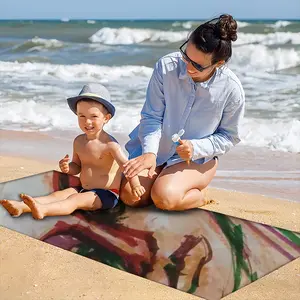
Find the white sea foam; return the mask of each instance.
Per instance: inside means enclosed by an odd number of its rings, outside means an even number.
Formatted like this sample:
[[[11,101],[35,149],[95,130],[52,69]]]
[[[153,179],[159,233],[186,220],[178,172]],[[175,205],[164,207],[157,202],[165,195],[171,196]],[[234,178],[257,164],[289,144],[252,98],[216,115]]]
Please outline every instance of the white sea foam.
[[[77,129],[77,122],[73,114],[68,108],[66,104],[66,98],[70,96],[78,94],[83,84],[90,82],[100,82],[109,87],[114,103],[119,106],[113,122],[107,126],[109,130],[126,134],[137,124],[139,117],[139,112],[142,106],[144,99],[146,87],[152,73],[152,69],[147,67],[139,66],[108,67],[84,64],[80,65],[58,65],[35,63],[0,62],[0,88],[1,92],[0,113],[0,128],[26,130]],[[129,111],[128,106],[132,107]]]
[[[260,119],[249,119],[245,118],[241,130],[242,140],[242,144],[260,147],[266,147],[275,150],[287,151],[300,153],[300,120],[293,119],[285,121],[281,119],[264,120]]]
[[[267,25],[267,26],[275,28],[279,28],[288,26],[288,25],[292,24],[292,22],[283,20],[279,20],[274,24]]]
[[[179,21],[175,22],[171,25],[174,27],[182,27],[186,29],[190,29],[195,25],[200,25],[200,22],[191,21],[181,22],[177,22]]]
[[[114,28],[104,27],[98,31],[89,38],[92,43],[100,43],[110,45],[127,45],[132,44],[162,42],[170,42],[168,43],[178,42],[186,39],[191,31],[165,31],[150,29],[139,29],[123,27],[121,28]],[[233,45],[252,44],[274,45],[287,44],[293,44],[297,45],[300,44],[300,34],[291,32],[279,32],[264,34],[245,33],[239,32],[237,41]]]
[[[62,99],[54,103],[50,101],[41,101],[41,97],[34,96],[31,100],[13,101],[5,102],[0,104],[0,127],[3,129],[12,129],[26,131],[34,131],[65,130],[78,131],[77,118],[71,110],[67,107],[66,100]],[[116,133],[126,135],[136,126],[140,117],[140,112],[142,104],[138,105],[135,105],[133,109],[119,105],[112,122],[109,122],[106,127],[111,133]]]
[[[31,130],[72,130],[77,131],[77,117],[67,108],[65,100],[54,105],[33,97],[31,100],[15,101],[6,102],[0,105],[0,127],[4,129]],[[295,119],[285,121],[280,119],[266,120],[245,118],[241,127],[241,136],[242,140],[241,144],[260,147],[266,147],[273,150],[277,150],[293,152],[300,152],[300,121]],[[128,106],[119,106],[113,121],[109,122],[106,127],[109,132],[121,134],[125,136],[138,124],[142,103],[132,106],[128,110]]]
[[[44,51],[50,49],[58,49],[64,47],[64,42],[60,41],[56,39],[45,39],[37,37],[35,37],[30,40],[26,42],[28,43],[31,42],[35,44],[35,46],[30,48],[27,50],[28,52],[37,51]]]
[[[250,23],[239,21],[237,21],[238,28],[242,28],[252,25]]]
[[[94,34],[89,38],[93,43],[101,43],[111,45],[118,44],[122,44],[126,45],[131,44],[136,44],[144,42],[175,42],[183,40],[188,36],[188,31],[173,32],[171,31],[161,31],[149,29],[135,29],[123,27],[124,28],[110,28],[106,27],[101,29]]]
[[[33,38],[25,41],[13,47],[13,51],[19,52],[20,51],[32,52],[36,51],[40,52],[44,51],[48,51],[50,49],[59,49],[64,47],[65,43],[56,39],[47,39],[41,38],[37,36]]]
[[[265,45],[273,45],[288,44],[286,43],[293,44],[300,44],[300,34],[298,33],[286,32],[279,32],[264,34],[257,34],[245,33],[241,32],[239,33],[238,34],[238,38],[236,42],[234,42],[234,45],[249,44],[257,43]]]
[[[288,49],[278,48],[273,49],[263,45],[243,45],[245,46],[235,47],[232,58],[230,62],[234,67],[240,71],[249,71],[253,70],[260,71],[273,71],[285,69],[298,66],[300,65],[300,51],[292,48]]]
[[[197,26],[204,22],[196,21],[191,21],[181,22],[177,21],[172,24],[173,27],[182,27],[186,29],[191,29],[194,25]],[[249,23],[241,21],[237,21],[238,28],[242,28],[252,25]],[[277,27],[279,25],[284,26],[280,24],[282,23],[278,23]],[[281,22],[285,22],[287,21],[283,21]],[[283,23],[281,24],[286,24],[284,23]]]
[[[32,63],[0,62],[0,128],[26,130],[77,130],[77,123],[76,116],[67,108],[65,99],[71,95],[76,95],[85,82],[100,82],[107,85],[118,108],[113,121],[108,124],[107,128],[110,132],[127,135],[139,121],[141,108],[144,102],[146,89],[153,69],[143,66],[116,66],[112,67],[86,64],[68,65],[57,65],[45,63]],[[269,74],[265,71],[291,67],[300,64],[299,53],[292,49],[272,49],[262,45],[246,45],[235,48],[234,55],[230,63],[235,70],[242,74],[242,78],[248,99],[248,108],[267,114],[265,119],[256,119],[247,117],[243,122],[241,130],[243,144],[293,152],[300,152],[300,121],[295,117],[289,117],[292,109],[299,107],[297,96],[297,81],[300,77],[276,74]],[[271,119],[267,116],[272,113],[279,115],[277,119]],[[288,93],[293,90],[292,94]]]
[[[70,65],[58,65],[46,63],[30,63],[6,62],[0,61],[0,78],[4,81],[13,76],[16,79],[29,78],[32,80],[36,79],[40,81],[45,80],[53,80],[58,79],[66,82],[70,82],[94,80],[112,81],[117,80],[125,80],[132,77],[139,78],[139,80],[147,80],[151,75],[153,69],[142,66],[130,66],[130,65],[115,67],[110,67],[86,64]]]
[[[145,66],[118,66],[112,67],[87,64],[67,65],[59,65],[47,63],[34,63],[28,62],[24,63],[12,62],[0,62],[0,78],[4,84],[5,81],[10,84],[16,80],[23,80],[29,77],[31,81],[59,80],[63,82],[94,81],[111,82],[119,80],[128,83],[126,80],[133,81],[133,79],[145,84],[150,77],[153,69]],[[233,56],[229,63],[231,68],[240,72],[247,72],[247,76],[251,72],[272,71],[286,69],[300,65],[300,52],[293,49],[271,49],[262,45],[247,45],[234,48]],[[255,81],[257,77],[253,74],[250,81]],[[259,83],[263,79],[264,73],[259,76]],[[269,78],[269,74],[265,74],[266,79]]]

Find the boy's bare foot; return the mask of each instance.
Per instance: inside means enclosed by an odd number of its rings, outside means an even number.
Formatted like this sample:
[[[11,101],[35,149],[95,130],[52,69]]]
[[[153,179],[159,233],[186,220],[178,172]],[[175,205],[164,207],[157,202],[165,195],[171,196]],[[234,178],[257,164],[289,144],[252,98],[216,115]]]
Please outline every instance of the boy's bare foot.
[[[40,220],[44,218],[44,214],[42,210],[42,204],[40,204],[36,201],[30,196],[25,194],[21,194],[20,196],[25,204],[31,209],[31,212],[34,219],[36,219]]]
[[[19,201],[11,200],[2,199],[4,200],[0,200],[0,204],[6,209],[11,216],[15,217],[19,217],[23,212],[23,205],[25,204]]]

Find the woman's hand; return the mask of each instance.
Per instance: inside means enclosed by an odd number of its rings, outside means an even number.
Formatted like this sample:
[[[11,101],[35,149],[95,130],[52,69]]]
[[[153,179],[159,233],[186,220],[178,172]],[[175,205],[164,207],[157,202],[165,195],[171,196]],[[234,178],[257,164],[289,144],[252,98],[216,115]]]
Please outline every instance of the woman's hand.
[[[182,140],[180,145],[176,147],[176,150],[181,159],[182,159],[188,162],[192,159],[194,150],[191,141],[187,140]]]
[[[156,155],[153,153],[147,153],[140,156],[130,160],[126,162],[123,166],[124,166],[124,170],[123,172],[126,178],[131,178],[137,175],[142,171],[149,168],[148,177],[152,178],[155,173],[156,163]]]

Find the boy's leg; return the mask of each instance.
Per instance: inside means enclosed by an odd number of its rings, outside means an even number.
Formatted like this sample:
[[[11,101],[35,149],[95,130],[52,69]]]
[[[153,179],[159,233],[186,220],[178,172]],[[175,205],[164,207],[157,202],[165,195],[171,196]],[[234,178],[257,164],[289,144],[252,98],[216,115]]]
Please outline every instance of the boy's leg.
[[[12,216],[17,217],[24,213],[28,213],[32,211],[31,210],[23,201],[10,200],[4,199],[0,201],[0,203]],[[71,195],[79,192],[74,188],[68,188],[66,189],[54,192],[49,195],[41,197],[35,197],[34,199],[38,202],[44,204],[62,200],[67,198]],[[20,195],[20,196],[22,200],[23,194]]]
[[[31,212],[30,208],[23,202],[21,201],[12,200],[2,199],[4,200],[0,200],[0,204],[7,210],[10,215],[14,217],[18,217],[22,214]]]
[[[70,196],[79,192],[76,188],[71,187],[66,189],[56,191],[48,195],[39,197],[34,197],[35,201],[40,202],[38,203],[45,204],[63,200],[68,198]],[[23,194],[20,195],[21,199]]]
[[[99,197],[93,192],[85,192],[83,193],[79,193],[73,194],[66,199],[49,203],[42,204],[37,202],[35,199],[27,195],[26,194],[23,198],[24,203],[30,207],[32,215],[35,219],[42,219],[46,216],[58,216],[69,215],[78,209],[89,210],[94,210],[102,208],[102,203]]]

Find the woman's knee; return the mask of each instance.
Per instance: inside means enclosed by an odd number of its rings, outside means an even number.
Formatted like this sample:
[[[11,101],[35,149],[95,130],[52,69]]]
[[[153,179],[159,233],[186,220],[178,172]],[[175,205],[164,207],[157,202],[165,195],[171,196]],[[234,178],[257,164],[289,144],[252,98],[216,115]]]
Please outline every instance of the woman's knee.
[[[151,191],[151,197],[156,207],[163,210],[176,210],[182,199],[181,193],[177,190],[172,185],[168,184],[154,184]]]

